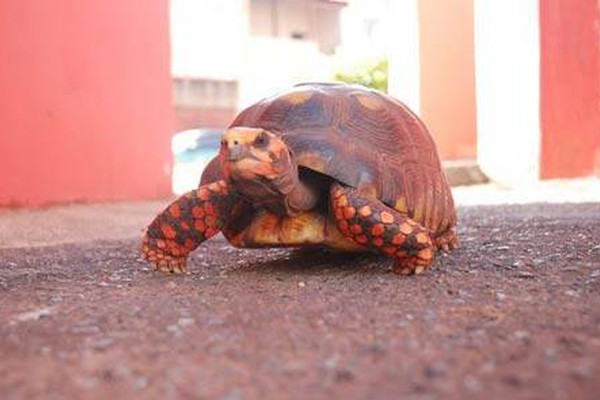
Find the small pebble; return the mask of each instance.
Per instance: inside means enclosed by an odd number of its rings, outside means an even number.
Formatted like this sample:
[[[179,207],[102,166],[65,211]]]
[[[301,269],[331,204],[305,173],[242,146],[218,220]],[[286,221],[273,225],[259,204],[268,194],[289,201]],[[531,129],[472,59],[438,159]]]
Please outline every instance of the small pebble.
[[[300,281],[299,283],[298,281],[298,286],[302,288],[306,286],[306,283],[302,281]]]

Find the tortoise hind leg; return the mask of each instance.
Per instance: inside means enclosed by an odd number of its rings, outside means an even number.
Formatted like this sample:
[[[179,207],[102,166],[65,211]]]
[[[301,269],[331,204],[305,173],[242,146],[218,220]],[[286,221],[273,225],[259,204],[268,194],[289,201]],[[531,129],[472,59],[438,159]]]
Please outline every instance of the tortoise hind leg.
[[[331,189],[331,209],[340,232],[355,242],[365,247],[390,256],[395,260],[394,272],[406,275],[422,273],[430,267],[434,254],[434,247],[431,238],[426,229],[406,216],[389,207],[377,200],[361,196],[356,189],[344,187],[334,182]]]
[[[146,230],[142,240],[142,255],[159,270],[163,272],[181,273],[186,271],[186,261],[188,254],[206,240],[218,233],[226,222],[233,207],[240,201],[235,194],[231,193],[226,182],[222,180],[201,186],[200,187],[181,196],[172,203],[153,220]]]

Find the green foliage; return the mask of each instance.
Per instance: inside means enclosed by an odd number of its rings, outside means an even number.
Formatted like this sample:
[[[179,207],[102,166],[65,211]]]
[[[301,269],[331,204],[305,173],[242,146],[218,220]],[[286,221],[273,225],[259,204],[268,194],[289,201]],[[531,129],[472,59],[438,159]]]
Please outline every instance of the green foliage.
[[[381,59],[376,62],[356,66],[351,70],[337,72],[334,76],[335,80],[353,84],[359,84],[386,93],[388,86],[388,63],[387,59]]]

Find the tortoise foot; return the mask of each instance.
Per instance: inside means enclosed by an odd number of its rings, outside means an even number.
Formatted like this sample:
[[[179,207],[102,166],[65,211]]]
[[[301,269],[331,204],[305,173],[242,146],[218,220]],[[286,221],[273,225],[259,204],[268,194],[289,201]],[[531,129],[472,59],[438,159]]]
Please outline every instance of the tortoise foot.
[[[169,243],[166,241],[145,236],[142,245],[142,254],[145,259],[159,271],[166,273],[182,274],[187,272],[187,264],[186,257],[176,256],[170,254],[164,249],[169,248],[171,249],[178,245],[175,243]]]
[[[427,260],[421,258],[417,255],[418,256],[407,257],[396,259],[393,269],[393,272],[402,275],[406,276],[411,275],[418,275],[428,271],[431,265],[431,259]]]
[[[449,229],[434,239],[434,243],[437,249],[446,252],[453,250],[459,247],[459,243],[457,233],[455,227]]]

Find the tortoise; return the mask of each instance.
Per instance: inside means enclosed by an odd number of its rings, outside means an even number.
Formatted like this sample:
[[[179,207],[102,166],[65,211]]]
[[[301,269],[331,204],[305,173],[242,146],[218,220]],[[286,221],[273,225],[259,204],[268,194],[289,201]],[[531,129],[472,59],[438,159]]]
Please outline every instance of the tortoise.
[[[350,251],[372,251],[387,255],[394,260],[393,271],[405,275],[423,272],[430,267],[436,250],[448,251],[458,246],[455,209],[451,192],[433,141],[423,122],[402,103],[382,93],[356,85],[328,83],[299,84],[286,91],[260,101],[242,111],[222,134],[220,152],[203,171],[199,187],[179,197],[157,216],[146,229],[142,242],[142,255],[161,272],[185,273],[187,255],[205,241],[221,231],[232,245],[238,247],[297,246],[321,246]]]

